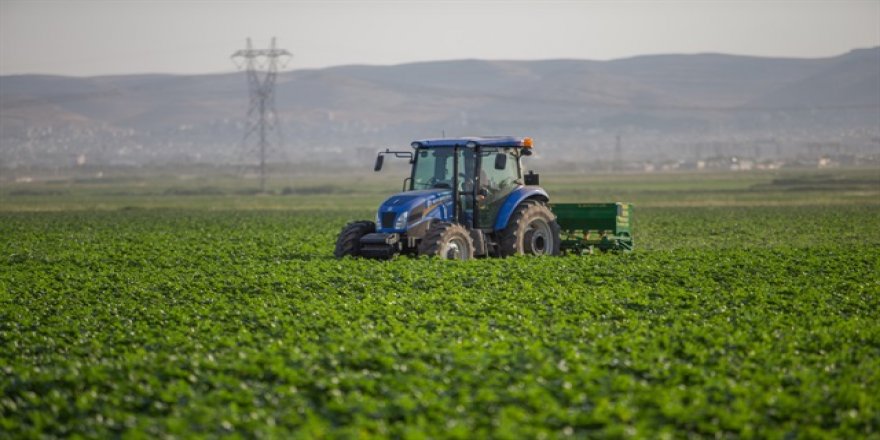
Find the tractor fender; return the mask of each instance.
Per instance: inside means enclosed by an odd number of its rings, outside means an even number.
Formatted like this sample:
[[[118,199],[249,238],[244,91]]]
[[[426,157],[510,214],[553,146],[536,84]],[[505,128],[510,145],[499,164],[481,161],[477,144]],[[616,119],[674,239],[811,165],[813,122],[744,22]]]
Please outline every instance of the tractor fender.
[[[505,229],[514,210],[525,200],[534,199],[545,202],[549,202],[549,197],[546,191],[539,187],[535,186],[520,186],[508,195],[504,203],[498,213],[493,230],[497,231]]]

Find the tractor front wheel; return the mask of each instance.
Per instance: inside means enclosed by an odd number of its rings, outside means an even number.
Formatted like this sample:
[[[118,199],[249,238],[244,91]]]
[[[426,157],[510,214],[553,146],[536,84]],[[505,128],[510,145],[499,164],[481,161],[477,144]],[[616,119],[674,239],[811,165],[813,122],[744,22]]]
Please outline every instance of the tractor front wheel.
[[[473,241],[467,229],[460,225],[446,222],[436,222],[431,225],[421,242],[418,251],[419,255],[436,256],[442,259],[469,260],[474,258],[474,246]]]
[[[507,227],[500,234],[499,254],[503,257],[515,255],[560,255],[560,229],[555,216],[546,204],[535,201],[526,201],[519,205],[510,217]]]
[[[347,255],[356,257],[360,255],[360,240],[364,235],[375,232],[376,228],[375,224],[371,221],[356,221],[348,224],[341,230],[336,243],[334,254],[335,258],[342,258]]]

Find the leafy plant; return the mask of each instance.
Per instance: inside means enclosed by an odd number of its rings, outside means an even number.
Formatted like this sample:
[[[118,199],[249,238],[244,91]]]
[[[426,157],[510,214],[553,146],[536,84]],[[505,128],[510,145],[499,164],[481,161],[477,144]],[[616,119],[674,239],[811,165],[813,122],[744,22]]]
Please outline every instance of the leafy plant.
[[[9,437],[177,437],[231,435],[277,437],[535,438],[540,437],[871,437],[880,433],[880,220],[880,206],[835,207],[663,208],[639,210],[635,253],[462,262],[400,258],[390,262],[331,258],[334,237],[346,220],[370,215],[362,212],[208,211],[166,210],[0,214],[0,432]]]

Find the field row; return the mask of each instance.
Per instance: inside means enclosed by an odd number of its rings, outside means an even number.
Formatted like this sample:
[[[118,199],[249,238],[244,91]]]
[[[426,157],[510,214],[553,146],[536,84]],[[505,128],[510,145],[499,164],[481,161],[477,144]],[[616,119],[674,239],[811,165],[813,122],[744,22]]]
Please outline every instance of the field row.
[[[638,212],[636,253],[453,262],[402,258],[389,262],[331,259],[332,242],[339,227],[357,213],[223,212],[158,210],[0,215],[0,431],[15,437],[70,436],[146,438],[239,433],[244,436],[386,436],[416,438],[639,436],[815,437],[844,438],[880,435],[880,231],[878,206],[848,206],[839,208],[647,209]]]
[[[27,183],[4,183],[0,188],[0,211],[109,210],[139,208],[223,209],[228,210],[256,209],[295,210],[310,212],[321,210],[375,209],[382,200],[401,189],[403,178],[410,172],[400,167],[380,173],[339,173],[325,176],[301,175],[272,176],[269,180],[267,194],[260,194],[256,180],[231,175],[181,176],[139,176],[135,173],[97,178],[57,178]],[[633,174],[599,174],[595,175],[544,173],[540,181],[555,202],[591,202],[624,201],[634,203],[639,207],[762,206],[834,205],[849,204],[880,204],[880,170],[874,169],[788,170],[744,172],[712,172]]]

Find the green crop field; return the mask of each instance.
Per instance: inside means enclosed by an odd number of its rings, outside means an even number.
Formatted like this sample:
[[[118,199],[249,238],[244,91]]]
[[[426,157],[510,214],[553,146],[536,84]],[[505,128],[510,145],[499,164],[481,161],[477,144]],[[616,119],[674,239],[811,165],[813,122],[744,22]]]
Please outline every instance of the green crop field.
[[[636,250],[632,253],[458,262],[403,258],[386,262],[331,258],[336,234],[349,219],[370,218],[381,198],[399,188],[399,178],[352,177],[272,181],[273,195],[251,195],[230,178],[178,180],[131,177],[107,181],[71,180],[2,185],[0,202],[0,438],[178,438],[226,436],[244,438],[704,438],[880,438],[880,170],[822,172],[746,173],[541,177],[557,201],[631,201],[636,204],[634,222]]]

